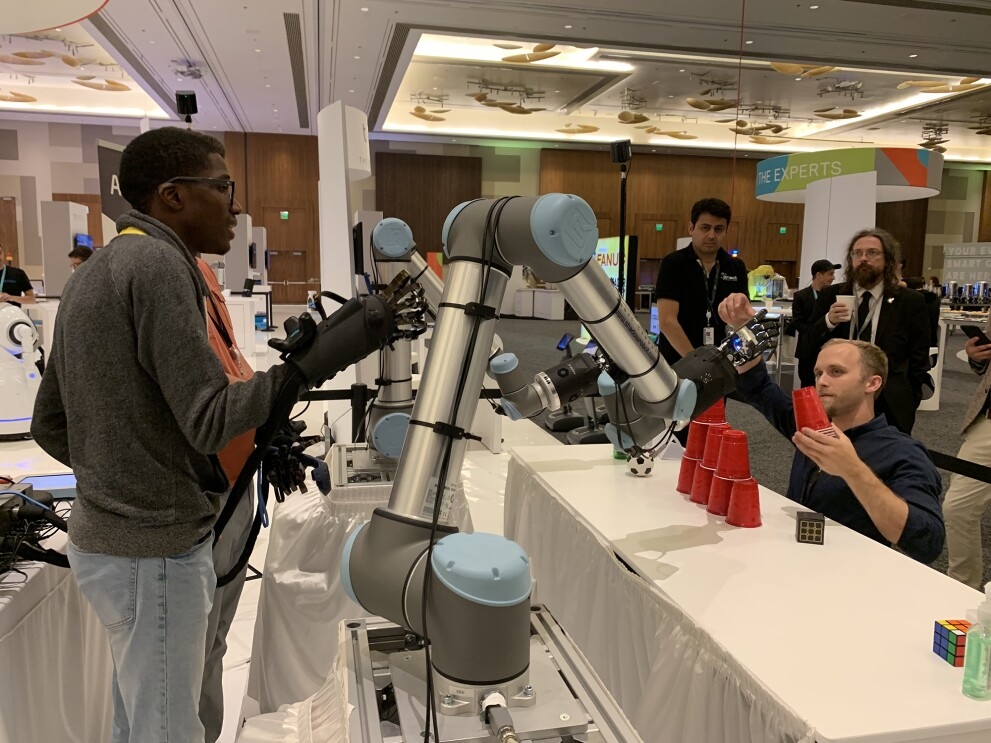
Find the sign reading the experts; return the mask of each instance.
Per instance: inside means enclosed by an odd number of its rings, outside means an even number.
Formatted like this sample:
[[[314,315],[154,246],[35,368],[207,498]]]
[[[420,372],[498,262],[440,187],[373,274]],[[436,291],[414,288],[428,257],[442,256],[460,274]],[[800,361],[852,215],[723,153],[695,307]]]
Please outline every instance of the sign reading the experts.
[[[873,171],[875,167],[874,149],[863,149],[835,150],[818,153],[797,153],[771,158],[758,163],[756,183],[756,196],[777,192],[804,190],[811,182],[823,179]]]
[[[919,148],[882,148],[864,147],[805,153],[796,153],[770,158],[758,163],[756,177],[756,197],[761,200],[798,203],[804,201],[804,192],[811,183],[836,177],[877,172],[878,201],[901,200],[933,196],[939,192],[942,170],[942,155]]]

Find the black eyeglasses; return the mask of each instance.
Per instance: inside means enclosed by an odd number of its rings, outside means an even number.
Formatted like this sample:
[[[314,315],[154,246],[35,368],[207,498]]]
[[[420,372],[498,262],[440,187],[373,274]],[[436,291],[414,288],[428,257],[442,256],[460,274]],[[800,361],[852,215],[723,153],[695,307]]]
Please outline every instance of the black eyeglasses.
[[[232,209],[235,199],[235,181],[226,179],[206,177],[177,176],[164,182],[171,183],[185,182],[209,184],[216,186],[218,190],[229,196],[229,205]]]

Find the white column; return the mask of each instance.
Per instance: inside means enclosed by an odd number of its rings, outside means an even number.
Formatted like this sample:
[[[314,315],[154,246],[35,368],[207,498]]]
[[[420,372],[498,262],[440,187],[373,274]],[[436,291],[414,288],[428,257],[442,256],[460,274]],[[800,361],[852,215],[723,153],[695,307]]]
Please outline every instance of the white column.
[[[811,266],[814,261],[825,258],[842,265],[845,261],[847,246],[852,235],[859,230],[875,226],[876,208],[877,173],[873,172],[842,176],[811,182],[806,189],[800,276],[800,285],[805,285],[811,277]],[[842,271],[838,271],[836,281],[842,280]]]
[[[353,177],[367,177],[368,173],[349,166],[349,162],[368,163],[367,130],[363,114],[337,100],[320,111],[317,117],[319,173],[320,289],[332,291],[346,298],[355,297],[352,246],[352,226],[349,181]],[[337,442],[351,442],[351,418],[347,413],[349,402],[327,401],[326,406],[327,422],[332,425],[332,433]],[[341,372],[321,389],[349,390],[357,377],[353,367]],[[328,313],[336,308],[331,300],[325,300],[324,305]],[[350,148],[355,151],[349,155],[348,124],[351,128]],[[363,141],[364,153],[358,153]]]

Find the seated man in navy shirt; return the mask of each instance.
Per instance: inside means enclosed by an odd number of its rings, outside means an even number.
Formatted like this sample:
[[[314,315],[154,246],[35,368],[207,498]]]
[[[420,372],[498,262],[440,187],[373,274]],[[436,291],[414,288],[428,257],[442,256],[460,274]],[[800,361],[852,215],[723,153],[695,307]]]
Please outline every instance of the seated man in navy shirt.
[[[792,466],[787,497],[877,541],[896,545],[912,558],[928,563],[940,555],[946,533],[939,501],[942,480],[924,445],[887,423],[883,415],[875,415],[874,402],[887,377],[887,357],[877,346],[863,341],[832,339],[822,347],[815,364],[816,389],[837,434],[833,437],[805,428],[797,432],[791,396],[771,381],[761,359],[740,367],[737,392],[797,447]],[[718,308],[722,318],[735,328],[754,314],[749,299],[740,294],[726,299]]]

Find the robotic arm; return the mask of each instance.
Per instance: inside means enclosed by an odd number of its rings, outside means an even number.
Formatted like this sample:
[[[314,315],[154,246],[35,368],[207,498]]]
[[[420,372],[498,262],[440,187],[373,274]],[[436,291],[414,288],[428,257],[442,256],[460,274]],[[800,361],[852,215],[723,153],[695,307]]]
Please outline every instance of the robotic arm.
[[[543,407],[555,407],[598,386],[617,399],[613,411],[626,407],[621,434],[636,443],[646,431],[691,417],[734,386],[734,362],[759,348],[763,331],[755,324],[722,349],[702,350],[685,361],[680,371],[670,368],[593,258],[597,241],[596,217],[587,203],[572,195],[551,194],[543,196],[469,201],[453,209],[444,226],[446,265],[445,287],[433,337],[388,507],[375,510],[372,520],[351,534],[342,557],[342,584],[357,604],[423,637],[429,648],[435,699],[442,714],[481,714],[486,700],[499,693],[509,707],[534,705],[539,691],[529,686],[529,618],[530,575],[527,557],[518,545],[491,534],[459,534],[445,522],[454,484],[461,467],[474,405],[487,365],[499,308],[513,265],[528,265],[544,279],[555,283],[609,356],[579,356],[545,373],[531,386],[508,360],[492,365],[509,402],[522,415],[531,415]],[[599,376],[606,369],[614,389]]]
[[[700,347],[669,368],[659,356],[653,361],[652,370],[645,375],[631,376],[600,349],[592,355],[584,353],[536,375],[532,382],[527,381],[514,354],[506,353],[494,358],[489,366],[503,393],[502,408],[513,419],[530,418],[546,410],[554,410],[581,397],[596,393],[603,397],[610,421],[605,430],[613,445],[633,456],[654,453],[643,448],[671,424],[681,426],[735,388],[735,368],[755,358],[770,344],[777,331],[762,324],[767,310],[761,312],[715,347]],[[656,388],[665,389],[666,379],[673,370],[679,380],[673,394],[656,404],[644,399]],[[651,380],[650,374],[661,376]]]
[[[0,414],[0,440],[29,438],[30,422],[41,374],[37,364],[39,357],[39,338],[32,321],[20,308],[10,303],[0,303],[0,393],[0,399],[4,400]]]

